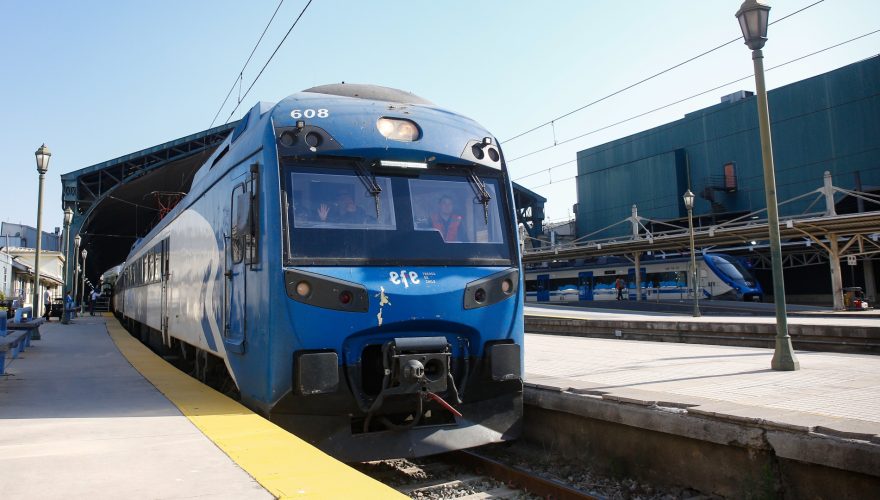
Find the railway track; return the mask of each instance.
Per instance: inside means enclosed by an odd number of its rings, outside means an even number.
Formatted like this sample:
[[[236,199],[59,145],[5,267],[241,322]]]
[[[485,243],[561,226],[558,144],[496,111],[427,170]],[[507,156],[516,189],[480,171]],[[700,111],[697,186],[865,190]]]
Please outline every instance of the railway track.
[[[509,465],[472,451],[457,451],[416,460],[387,460],[363,463],[356,466],[359,470],[393,487],[410,498],[431,499],[460,498],[469,499],[526,499],[551,498],[556,500],[573,499],[593,499],[597,498],[559,482],[540,477],[522,468]]]

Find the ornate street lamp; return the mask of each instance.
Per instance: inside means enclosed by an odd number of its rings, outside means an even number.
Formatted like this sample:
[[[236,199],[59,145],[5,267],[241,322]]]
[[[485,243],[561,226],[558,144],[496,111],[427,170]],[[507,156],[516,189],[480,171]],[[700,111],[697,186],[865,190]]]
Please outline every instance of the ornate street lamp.
[[[67,292],[68,282],[69,281],[68,276],[68,263],[70,255],[69,246],[69,232],[73,217],[73,212],[69,206],[64,211],[63,221],[64,223],[64,236],[63,240],[64,252],[64,267],[62,280],[64,283],[64,288],[63,292]]]
[[[42,228],[41,219],[44,178],[48,169],[51,153],[48,147],[44,143],[35,153],[37,168],[39,179],[37,213],[36,240],[34,274],[35,272],[35,280],[33,292],[33,317],[40,317],[40,307],[41,303],[40,296],[40,259],[42,236]]]
[[[88,253],[86,249],[82,249],[81,253],[82,259],[82,271],[81,275],[82,281],[80,302],[81,306],[81,314],[85,314],[85,305],[84,301],[85,293],[85,282],[86,260]]]
[[[81,236],[77,234],[74,239],[74,248],[73,255],[76,266],[73,272],[72,278],[74,289],[73,297],[74,301],[79,297],[79,284],[78,273],[81,272],[81,268],[79,264],[79,249],[82,240]]]
[[[778,214],[778,209],[767,96],[764,78],[763,57],[762,49],[766,41],[770,7],[755,0],[745,0],[736,15],[742,31],[745,43],[751,49],[754,67],[759,124],[769,231],[775,308],[777,322],[774,354],[771,364],[772,369],[790,371],[799,370],[799,363],[795,355],[788,332]]]
[[[694,317],[701,317],[699,306],[699,273],[696,264],[693,220],[692,216],[695,198],[694,194],[689,188],[683,196],[683,200],[688,213],[688,224],[690,240],[691,268],[691,277],[694,291],[693,314]]]

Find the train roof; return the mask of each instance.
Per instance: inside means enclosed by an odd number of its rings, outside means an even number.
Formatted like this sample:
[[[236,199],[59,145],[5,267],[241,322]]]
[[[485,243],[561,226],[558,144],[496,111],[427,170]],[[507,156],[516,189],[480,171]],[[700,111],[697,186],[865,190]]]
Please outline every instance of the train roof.
[[[338,84],[330,84],[318,86],[303,90],[303,92],[315,93],[347,97],[378,101],[421,105],[434,106],[434,103],[412,93],[397,89],[375,85],[365,84],[352,84],[343,82]]]

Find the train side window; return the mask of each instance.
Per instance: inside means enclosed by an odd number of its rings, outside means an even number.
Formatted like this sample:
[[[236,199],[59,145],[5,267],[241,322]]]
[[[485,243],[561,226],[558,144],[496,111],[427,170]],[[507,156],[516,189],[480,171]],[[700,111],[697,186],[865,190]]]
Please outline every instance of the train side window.
[[[233,209],[230,241],[232,262],[236,264],[242,262],[244,255],[245,239],[249,230],[250,216],[250,193],[246,192],[240,192],[236,189],[237,194],[233,195]]]

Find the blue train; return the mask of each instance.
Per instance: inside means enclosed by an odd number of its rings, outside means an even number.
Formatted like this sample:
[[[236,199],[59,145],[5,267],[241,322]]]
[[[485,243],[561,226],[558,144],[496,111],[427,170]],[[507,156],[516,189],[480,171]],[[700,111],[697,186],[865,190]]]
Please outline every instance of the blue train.
[[[526,302],[572,301],[594,301],[615,300],[618,296],[615,283],[621,278],[627,289],[626,297],[636,299],[635,270],[632,262],[621,258],[610,258],[603,261],[581,266],[527,269],[525,274]],[[717,253],[704,253],[695,258],[700,281],[697,289],[701,298],[724,300],[762,301],[764,292],[760,284],[746,266],[735,256]],[[640,269],[642,298],[649,300],[681,300],[693,296],[694,285],[693,274],[689,272],[690,261],[688,257],[656,258],[642,260]]]
[[[520,433],[522,414],[523,284],[511,182],[497,141],[479,124],[409,93],[379,86],[339,84],[311,88],[271,105],[261,103],[253,107],[195,175],[190,192],[129,254],[115,286],[114,309],[132,333],[184,366],[197,377],[238,395],[243,403],[343,461],[420,456],[512,439]]]

